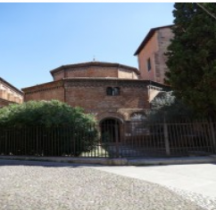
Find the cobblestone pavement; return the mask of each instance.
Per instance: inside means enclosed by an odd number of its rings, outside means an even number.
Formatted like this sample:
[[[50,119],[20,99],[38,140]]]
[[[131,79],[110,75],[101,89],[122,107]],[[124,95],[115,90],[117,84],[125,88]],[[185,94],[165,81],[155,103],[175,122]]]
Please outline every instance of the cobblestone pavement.
[[[186,198],[160,185],[136,179],[121,176],[93,169],[89,167],[85,167],[62,164],[56,164],[40,163],[37,165],[30,165],[20,161],[21,165],[17,165],[17,162],[13,161],[13,164],[0,164],[0,210],[7,210],[63,210],[144,210],[199,210],[204,209]]]

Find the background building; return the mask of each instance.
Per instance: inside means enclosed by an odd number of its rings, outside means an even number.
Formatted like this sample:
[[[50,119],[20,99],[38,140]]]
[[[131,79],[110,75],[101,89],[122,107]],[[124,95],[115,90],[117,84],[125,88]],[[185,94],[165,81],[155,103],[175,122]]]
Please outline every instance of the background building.
[[[152,28],[146,36],[136,51],[134,55],[138,56],[139,69],[141,74],[141,78],[153,81],[164,84],[165,73],[168,69],[166,64],[167,58],[165,54],[170,43],[170,41],[173,37],[174,36],[171,28],[172,28],[173,25],[167,25],[169,26],[165,26],[154,28]]]
[[[18,89],[6,81],[4,79],[0,78],[0,107],[6,106],[11,103],[22,103],[23,101],[23,92]]]

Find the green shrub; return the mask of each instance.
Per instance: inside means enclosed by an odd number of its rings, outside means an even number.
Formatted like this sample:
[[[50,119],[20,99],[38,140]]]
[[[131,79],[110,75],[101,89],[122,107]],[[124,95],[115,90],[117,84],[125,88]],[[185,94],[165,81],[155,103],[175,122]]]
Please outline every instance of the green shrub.
[[[20,155],[49,155],[53,156],[58,155],[72,155],[77,156],[84,152],[88,151],[94,148],[98,140],[98,136],[97,123],[93,116],[84,113],[83,109],[77,107],[73,108],[66,104],[56,100],[50,101],[30,101],[20,105],[14,104],[8,106],[0,109],[0,153],[4,154],[8,154],[10,153]]]

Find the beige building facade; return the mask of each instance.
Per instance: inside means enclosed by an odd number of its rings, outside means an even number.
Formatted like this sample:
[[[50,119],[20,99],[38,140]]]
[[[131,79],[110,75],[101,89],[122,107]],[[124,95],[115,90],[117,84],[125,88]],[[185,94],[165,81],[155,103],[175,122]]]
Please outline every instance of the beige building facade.
[[[10,104],[11,103],[19,103],[19,104],[23,102],[23,92],[18,89],[2,78],[0,78],[0,107],[6,106]]]

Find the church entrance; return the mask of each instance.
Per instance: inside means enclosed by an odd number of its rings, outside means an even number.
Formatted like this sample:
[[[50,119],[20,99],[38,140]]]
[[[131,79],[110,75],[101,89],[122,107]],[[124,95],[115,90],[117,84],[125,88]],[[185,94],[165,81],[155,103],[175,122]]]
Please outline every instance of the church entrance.
[[[109,118],[101,121],[100,125],[101,131],[101,141],[104,142],[109,142],[111,143],[120,142],[120,121],[117,119],[113,118]]]

